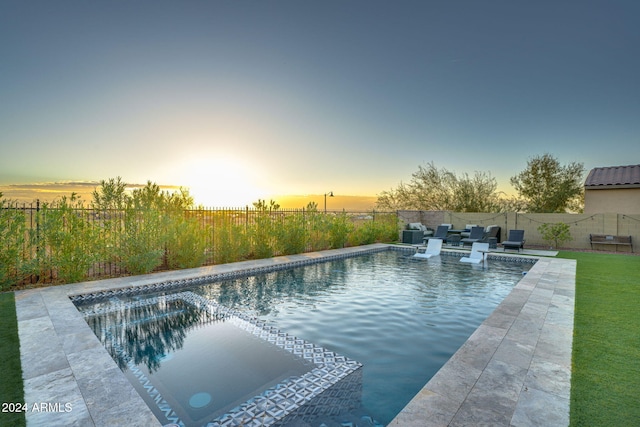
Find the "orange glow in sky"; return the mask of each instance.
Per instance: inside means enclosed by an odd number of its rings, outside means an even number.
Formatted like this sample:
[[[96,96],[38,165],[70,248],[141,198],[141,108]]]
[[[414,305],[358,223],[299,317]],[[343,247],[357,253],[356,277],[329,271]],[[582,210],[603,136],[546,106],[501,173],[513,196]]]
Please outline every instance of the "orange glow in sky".
[[[164,179],[168,182],[174,182],[188,189],[197,204],[201,204],[205,206],[230,207],[241,207],[265,197],[266,192],[260,185],[255,168],[240,160],[230,156],[216,157],[206,155],[202,157],[191,156],[176,165],[173,170],[168,170]]]

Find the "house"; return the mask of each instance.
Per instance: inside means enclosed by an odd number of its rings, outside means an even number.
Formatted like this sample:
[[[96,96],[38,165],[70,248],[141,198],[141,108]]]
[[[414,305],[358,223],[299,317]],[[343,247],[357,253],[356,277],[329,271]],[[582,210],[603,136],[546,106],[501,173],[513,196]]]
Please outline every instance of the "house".
[[[593,168],[589,173],[585,181],[584,214],[606,213],[613,212],[621,214],[640,214],[640,164],[636,165]]]

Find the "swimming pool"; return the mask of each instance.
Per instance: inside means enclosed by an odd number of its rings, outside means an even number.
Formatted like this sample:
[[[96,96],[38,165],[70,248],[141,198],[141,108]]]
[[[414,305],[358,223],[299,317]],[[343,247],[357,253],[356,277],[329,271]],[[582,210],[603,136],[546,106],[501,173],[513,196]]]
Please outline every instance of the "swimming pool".
[[[532,264],[495,261],[491,260],[485,267],[459,264],[457,256],[442,256],[428,261],[411,259],[406,252],[385,251],[364,256],[352,257],[249,276],[240,275],[211,283],[181,284],[179,292],[164,290],[154,293],[129,295],[125,292],[95,301],[88,299],[76,303],[112,354],[124,355],[119,364],[129,366],[128,375],[133,371],[131,363],[137,356],[136,368],[143,372],[142,389],[154,388],[154,400],[160,395],[164,410],[171,406],[172,393],[161,385],[177,381],[163,379],[161,375],[149,380],[159,371],[180,359],[195,372],[188,375],[199,377],[221,362],[211,356],[212,350],[202,351],[201,343],[212,335],[219,344],[224,337],[240,349],[237,354],[254,353],[265,354],[264,342],[255,343],[232,328],[226,331],[215,310],[202,310],[208,303],[232,311],[233,317],[263,329],[273,328],[286,339],[295,339],[349,362],[350,371],[336,381],[326,394],[344,382],[349,384],[341,390],[359,402],[345,406],[341,415],[325,411],[326,422],[355,419],[386,424],[448,359],[507,294]],[[319,366],[286,361],[285,350],[269,356],[280,369],[264,378],[264,382],[248,390],[271,391],[284,381],[302,376]],[[212,401],[220,404],[214,415],[241,401],[247,395],[241,391],[234,393],[235,399],[225,404],[209,390],[208,395],[193,393],[183,398],[196,396],[194,403],[202,409]],[[129,325],[130,332],[115,331],[132,339],[123,340],[129,348],[114,349],[106,331],[125,323]],[[172,336],[145,346],[141,330],[156,330],[156,336]],[[195,362],[197,353],[207,355],[203,361]],[[194,416],[188,419],[198,423],[207,418]],[[179,377],[188,377],[181,368],[176,368]],[[169,332],[180,331],[175,339]],[[226,343],[217,347],[227,348],[232,344]],[[130,316],[122,323],[123,313]]]

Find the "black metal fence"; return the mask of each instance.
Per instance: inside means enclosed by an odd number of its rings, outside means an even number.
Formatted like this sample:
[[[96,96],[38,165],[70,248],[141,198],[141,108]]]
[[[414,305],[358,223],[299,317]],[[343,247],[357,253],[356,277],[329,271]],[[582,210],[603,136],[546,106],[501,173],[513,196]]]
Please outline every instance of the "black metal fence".
[[[0,289],[4,290],[36,283],[68,283],[91,279],[199,266],[365,244],[381,241],[395,241],[398,236],[398,218],[396,212],[321,212],[314,209],[218,208],[185,210],[179,209],[90,209],[66,203],[52,205],[35,202],[30,204],[2,204],[0,211]]]

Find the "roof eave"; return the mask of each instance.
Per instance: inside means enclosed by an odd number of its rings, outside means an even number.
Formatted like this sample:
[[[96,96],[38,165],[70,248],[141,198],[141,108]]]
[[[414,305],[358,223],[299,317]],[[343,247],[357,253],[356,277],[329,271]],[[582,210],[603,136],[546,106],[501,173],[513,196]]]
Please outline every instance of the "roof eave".
[[[640,184],[607,184],[605,185],[597,185],[589,186],[585,185],[585,190],[595,190],[618,189],[640,189]]]

